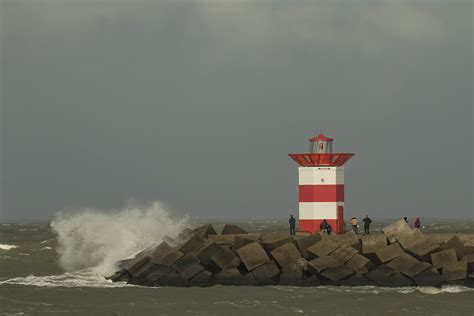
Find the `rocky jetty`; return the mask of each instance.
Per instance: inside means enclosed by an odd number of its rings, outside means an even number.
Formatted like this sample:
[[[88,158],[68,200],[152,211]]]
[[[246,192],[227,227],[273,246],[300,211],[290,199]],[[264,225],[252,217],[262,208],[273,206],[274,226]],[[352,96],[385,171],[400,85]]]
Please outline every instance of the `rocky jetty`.
[[[432,241],[419,230],[410,228],[403,219],[384,228],[383,234],[362,236],[349,233],[342,235],[266,235],[250,234],[236,225],[226,225],[219,236],[211,225],[206,225],[193,229],[185,229],[177,240],[167,238],[159,244],[155,244],[143,250],[134,257],[118,262],[119,270],[109,278],[113,281],[146,286],[174,286],[179,287],[225,285],[242,286],[278,285],[301,286],[336,285],[357,286],[373,285],[387,287],[422,286],[440,286],[444,284],[453,284],[474,286],[474,248],[465,246],[457,236],[441,243]]]

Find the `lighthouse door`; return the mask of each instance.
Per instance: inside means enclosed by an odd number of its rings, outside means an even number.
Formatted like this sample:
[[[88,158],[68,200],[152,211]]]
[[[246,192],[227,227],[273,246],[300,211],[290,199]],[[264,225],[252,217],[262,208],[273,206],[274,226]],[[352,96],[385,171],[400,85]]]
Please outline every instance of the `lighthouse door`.
[[[341,234],[344,233],[344,206],[338,206],[337,209],[337,227],[336,232],[337,234]]]

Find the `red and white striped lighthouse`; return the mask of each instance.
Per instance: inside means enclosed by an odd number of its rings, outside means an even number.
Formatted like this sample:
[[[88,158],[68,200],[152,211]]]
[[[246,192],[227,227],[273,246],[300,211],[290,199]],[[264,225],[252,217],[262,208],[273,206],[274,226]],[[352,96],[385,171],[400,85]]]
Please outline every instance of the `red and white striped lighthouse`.
[[[309,139],[310,143],[310,152],[289,154],[290,157],[298,163],[299,179],[299,231],[308,231],[312,233],[319,232],[321,223],[325,218],[336,233],[340,234],[344,232],[344,169],[343,165],[355,154],[351,153],[333,153],[333,139],[321,134],[317,136]]]

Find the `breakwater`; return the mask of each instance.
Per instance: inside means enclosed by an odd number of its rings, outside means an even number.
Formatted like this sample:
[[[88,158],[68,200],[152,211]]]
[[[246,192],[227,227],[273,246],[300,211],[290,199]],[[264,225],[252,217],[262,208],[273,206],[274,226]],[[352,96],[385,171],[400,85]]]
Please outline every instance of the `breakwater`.
[[[118,270],[110,279],[115,282],[119,281],[146,286],[211,286],[216,284],[227,285],[279,285],[302,286],[337,285],[357,286],[374,285],[388,287],[421,286],[440,286],[444,284],[455,284],[474,286],[474,247],[470,244],[465,244],[456,236],[441,242],[432,240],[418,229],[413,229],[401,220],[383,228],[383,234],[362,236],[351,233],[340,235],[330,235],[318,234],[311,235],[249,234],[240,227],[233,225],[225,225],[221,234],[217,234],[212,225],[206,225],[193,229],[185,229],[177,240],[167,238],[159,244],[154,244],[140,252],[133,258],[125,259],[118,263]]]

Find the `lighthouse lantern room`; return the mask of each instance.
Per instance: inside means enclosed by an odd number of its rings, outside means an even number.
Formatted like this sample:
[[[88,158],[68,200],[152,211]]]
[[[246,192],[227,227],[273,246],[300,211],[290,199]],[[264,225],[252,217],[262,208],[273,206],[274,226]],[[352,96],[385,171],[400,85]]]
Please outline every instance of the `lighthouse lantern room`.
[[[310,153],[294,153],[288,155],[299,164],[298,170],[299,176],[299,230],[314,233],[319,232],[321,222],[325,219],[337,234],[342,234],[344,230],[344,164],[355,154],[351,153],[333,153],[333,139],[321,134],[309,139],[310,145]]]

